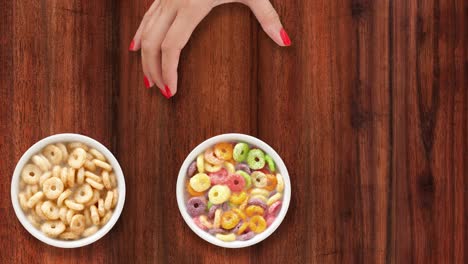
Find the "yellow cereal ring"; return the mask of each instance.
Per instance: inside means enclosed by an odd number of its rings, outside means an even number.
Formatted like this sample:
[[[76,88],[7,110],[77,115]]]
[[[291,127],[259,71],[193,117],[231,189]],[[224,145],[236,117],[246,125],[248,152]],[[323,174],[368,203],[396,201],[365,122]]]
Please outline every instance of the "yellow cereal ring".
[[[266,229],[267,225],[265,220],[262,216],[256,215],[252,217],[249,222],[249,229],[256,233],[260,233],[264,231]]]
[[[205,172],[204,165],[205,161],[204,163],[204,158],[203,154],[201,154],[197,156],[196,163],[198,172],[201,173]]]
[[[86,151],[90,150],[89,149],[89,147],[83,143],[79,142],[73,142],[68,144],[68,148],[71,150],[73,150],[77,148],[80,148]]]
[[[118,192],[116,187],[113,191],[113,199],[111,208],[115,208],[116,204],[117,206],[118,198]]]
[[[75,211],[71,209],[68,209],[66,215],[66,222],[64,223],[69,224],[70,224],[71,221],[73,216],[75,215]]]
[[[56,237],[65,231],[65,224],[60,221],[48,221],[44,223],[43,223],[41,227],[41,231],[45,234],[50,237]]]
[[[69,189],[66,190],[60,194],[58,198],[57,199],[57,204],[58,206],[62,206],[63,203],[65,199],[67,199],[72,193],[73,192]]]
[[[28,203],[26,196],[26,194],[24,193],[20,193],[18,196],[20,207],[21,207],[23,211],[27,211],[28,209],[27,203]]]
[[[233,228],[239,223],[240,219],[238,215],[231,211],[224,212],[221,218],[221,225],[223,228],[228,230]]]
[[[46,172],[42,174],[39,179],[39,186],[42,187],[45,180],[49,179],[52,175],[52,173],[50,172]]]
[[[83,184],[85,177],[85,171],[83,167],[79,169],[77,173],[76,179],[76,183],[81,185],[82,184]]]
[[[34,207],[36,203],[43,199],[44,193],[42,191],[38,191],[38,192],[34,194],[34,195],[30,197],[27,203],[27,207],[30,208]]]
[[[101,175],[103,183],[105,188],[109,190],[113,188],[112,185],[109,174],[109,172],[104,170],[105,171],[102,171]]]
[[[91,219],[94,225],[98,225],[100,224],[100,220],[99,216],[98,211],[95,205],[92,205],[90,208]]]
[[[213,223],[213,227],[216,228],[220,228],[221,221],[222,211],[221,209],[216,209]]]
[[[190,184],[193,189],[197,192],[202,192],[210,188],[211,184],[211,182],[210,178],[207,174],[203,173],[197,173],[197,174],[190,178]]]
[[[102,226],[106,224],[110,219],[112,215],[112,212],[110,211],[108,211],[102,218],[100,222],[101,227]]]
[[[70,230],[74,233],[79,235],[80,234],[84,231],[85,227],[85,219],[84,215],[80,214],[77,214],[73,216],[70,222]]]
[[[92,226],[84,230],[84,232],[82,234],[83,237],[88,237],[92,235],[97,232],[98,228],[97,226]]]
[[[262,207],[255,205],[251,205],[247,207],[245,211],[247,216],[252,217],[250,216],[259,215],[263,215],[264,213],[264,209]]]
[[[102,161],[98,159],[95,159],[91,161],[98,167],[102,168],[103,170],[112,171],[112,166],[106,162]]]
[[[268,199],[267,204],[269,206],[271,205],[282,198],[282,193],[276,193],[276,194],[272,196]]]
[[[36,166],[40,168],[40,170],[44,171],[44,172],[49,170],[51,166],[51,165],[47,159],[44,156],[40,155],[34,155],[31,160]]]
[[[258,188],[262,188],[266,186],[267,184],[267,178],[265,174],[263,172],[259,171],[254,171],[253,173],[252,171],[251,177],[253,185]]]
[[[84,205],[86,206],[90,206],[96,204],[100,198],[100,192],[97,190],[93,190],[93,196],[91,200]]]
[[[27,184],[36,184],[39,182],[39,178],[41,175],[41,169],[37,166],[32,164],[28,164],[23,168],[22,173],[22,177],[23,181]]]
[[[103,190],[104,189],[104,185],[89,178],[88,177],[85,181],[92,187],[95,189],[99,190]]]
[[[95,171],[97,167],[96,167],[95,163],[91,162],[93,161],[87,160],[86,160],[84,164],[84,168],[89,171]]]
[[[70,209],[77,211],[80,211],[84,209],[84,205],[79,203],[73,202],[75,201],[69,200],[68,199],[64,201],[65,205]]]
[[[243,191],[239,193],[235,193],[231,194],[230,201],[233,204],[238,205],[242,204],[247,197],[247,196],[246,192]]]
[[[67,231],[62,233],[59,236],[60,239],[67,240],[75,240],[79,238],[80,237],[76,234],[72,232]]]
[[[50,201],[44,201],[46,202],[42,203],[41,208],[40,206],[42,212],[45,216],[46,218],[52,220],[57,220],[59,217],[59,210],[57,206],[53,203]]]
[[[207,162],[204,165],[205,170],[208,172],[215,172],[219,171],[222,167],[221,165],[213,165]]]
[[[191,182],[187,181],[186,188],[188,193],[192,196],[201,196],[205,193],[201,192],[197,192],[194,190],[193,189],[190,185],[190,183]]]
[[[56,146],[52,144],[51,144],[47,146],[42,150],[42,153],[50,162],[51,163],[55,165],[60,164],[62,161],[62,151]]]
[[[85,171],[84,176],[85,174],[85,178],[87,178],[91,179],[96,182],[101,183],[102,181],[102,180],[100,176],[93,173],[89,171]]]
[[[62,162],[66,162],[68,159],[68,151],[65,145],[61,143],[57,143],[56,146],[60,149],[62,156]]]
[[[42,212],[42,208],[41,208],[43,204],[42,200],[41,202],[40,200],[35,206],[35,211],[37,216],[42,220],[48,220],[48,217]]]
[[[243,211],[237,208],[233,208],[232,211],[238,215],[242,220],[245,220],[246,218],[246,216]]]
[[[73,168],[78,169],[83,166],[86,160],[86,152],[83,148],[79,147],[80,148],[75,148],[71,154],[69,155],[68,164],[69,166]]]
[[[63,191],[64,190],[64,186],[63,182],[59,179],[55,177],[52,177],[44,181],[43,185],[43,189],[45,196],[49,199],[53,200],[58,198]]]
[[[284,181],[282,175],[278,173],[279,174],[276,174],[277,183],[276,188],[276,189],[278,193],[282,193],[284,189]]]
[[[239,207],[240,210],[245,210],[246,207],[248,203],[249,197],[248,195],[245,200],[243,202]]]
[[[209,229],[213,228],[213,224],[209,221],[206,215],[201,215],[199,218],[201,224],[207,228]]]
[[[240,235],[244,233],[247,228],[248,226],[249,228],[249,223],[247,222],[243,222],[239,229],[238,230],[237,234]]]
[[[230,242],[235,241],[236,237],[235,234],[232,233],[228,234],[223,234],[219,233],[215,235],[218,239],[226,242]]]
[[[208,193],[209,201],[210,201],[214,204],[221,204],[228,200],[230,198],[231,194],[231,192],[229,188],[225,185],[215,185],[210,189]]]
[[[234,174],[235,172],[235,167],[233,163],[226,161],[225,163],[224,161],[224,166],[226,169],[230,174]]]
[[[270,193],[270,192],[267,191],[267,190],[259,188],[255,188],[253,189],[252,189],[250,193],[252,196],[255,195],[261,195],[265,197],[268,197]]]
[[[76,202],[81,203],[79,204],[84,204],[90,201],[93,197],[93,191],[90,185],[88,184],[83,184],[76,190],[74,198]]]
[[[104,203],[104,207],[106,210],[110,210],[112,206],[113,198],[113,193],[112,191],[108,191],[105,198]]]
[[[105,156],[100,152],[97,150],[93,148],[91,149],[90,149],[89,153],[91,154],[97,159],[105,162],[106,160]]]

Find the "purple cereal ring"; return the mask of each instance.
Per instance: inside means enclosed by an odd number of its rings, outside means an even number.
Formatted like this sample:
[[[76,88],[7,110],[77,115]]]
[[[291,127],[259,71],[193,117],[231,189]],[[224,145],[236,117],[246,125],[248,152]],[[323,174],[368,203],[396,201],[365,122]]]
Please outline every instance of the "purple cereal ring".
[[[232,228],[231,232],[237,234],[238,230],[239,230],[243,223],[243,221],[240,221],[237,226],[233,229]]]
[[[212,205],[209,210],[208,213],[208,217],[209,219],[213,219],[215,215],[216,210],[219,208],[219,205]]]
[[[251,231],[247,233],[239,236],[237,236],[237,240],[244,241],[249,240],[255,236],[255,233]]]
[[[197,170],[196,162],[194,161],[193,161],[188,168],[187,173],[187,177],[189,177],[189,178],[193,176]]]
[[[212,235],[219,234],[217,233],[225,234],[226,232],[226,231],[220,228],[211,228],[213,229],[209,229],[208,232],[209,233]]]
[[[230,208],[229,204],[227,203],[229,202],[226,202],[222,204],[221,209],[225,212],[229,210]]]
[[[248,201],[248,205],[256,205],[261,207],[265,210],[267,210],[267,206],[265,202],[260,199],[256,198],[253,198]]]
[[[194,197],[190,199],[189,199],[187,203],[187,210],[190,216],[191,215],[192,217],[197,216],[198,216],[204,213],[206,208],[206,202],[203,198],[199,197]]]
[[[278,201],[274,203],[268,208],[268,215],[271,216],[276,216],[279,211],[281,207],[282,203],[281,201]]]
[[[244,171],[249,174],[251,174],[251,170],[248,165],[243,163],[238,163],[240,164],[236,164],[235,168],[236,170],[240,170]]]
[[[270,192],[269,197],[270,197],[276,194],[278,192],[276,190],[272,190],[274,191]]]

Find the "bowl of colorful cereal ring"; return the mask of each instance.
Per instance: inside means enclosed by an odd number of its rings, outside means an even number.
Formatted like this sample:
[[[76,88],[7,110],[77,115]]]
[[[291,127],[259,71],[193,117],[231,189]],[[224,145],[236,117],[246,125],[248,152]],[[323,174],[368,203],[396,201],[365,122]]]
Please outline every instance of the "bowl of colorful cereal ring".
[[[14,210],[20,222],[28,232],[41,241],[52,246],[64,248],[73,248],[80,247],[93,243],[108,233],[117,221],[123,209],[126,191],[123,172],[118,162],[111,152],[103,145],[94,139],[78,134],[56,134],[40,140],[28,149],[19,160],[13,173],[11,185],[11,197]]]
[[[280,225],[288,210],[291,194],[291,188],[289,176],[286,166],[278,154],[266,143],[254,137],[243,134],[223,134],[211,138],[198,145],[187,157],[183,163],[179,172],[176,190],[178,206],[183,219],[194,232],[203,239],[215,245],[227,248],[238,248],[250,246],[260,242],[272,234]]]

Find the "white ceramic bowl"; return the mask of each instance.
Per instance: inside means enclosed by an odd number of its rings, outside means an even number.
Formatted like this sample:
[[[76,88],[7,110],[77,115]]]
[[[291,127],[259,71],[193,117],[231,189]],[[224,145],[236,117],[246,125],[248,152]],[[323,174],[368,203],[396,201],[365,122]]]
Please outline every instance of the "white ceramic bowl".
[[[243,134],[236,134],[223,134],[208,139],[197,146],[187,157],[183,163],[179,172],[176,189],[177,202],[181,215],[187,224],[198,236],[212,244],[222,247],[229,248],[239,248],[251,246],[262,241],[272,234],[279,226],[283,220],[287,212],[289,206],[291,195],[291,187],[289,175],[286,167],[283,161],[277,153],[266,143],[254,137]],[[204,152],[207,148],[211,147],[217,143],[224,142],[237,142],[237,141],[247,143],[258,147],[271,156],[276,164],[277,170],[283,177],[285,185],[283,200],[281,209],[273,223],[263,232],[246,241],[241,241],[225,242],[218,239],[216,237],[201,229],[195,224],[192,218],[187,211],[185,199],[185,183],[187,178],[186,173],[192,161],[194,161],[199,154]]]
[[[124,205],[126,190],[124,176],[121,168],[118,162],[111,152],[103,145],[97,141],[89,137],[77,134],[56,134],[43,139],[39,141],[29,148],[23,155],[17,164],[13,174],[11,185],[11,198],[14,210],[19,220],[29,233],[41,241],[52,246],[63,248],[75,248],[84,246],[92,243],[103,237],[114,225],[120,216]],[[46,145],[61,142],[81,142],[101,152],[106,158],[112,166],[117,179],[119,199],[110,220],[94,234],[88,237],[77,240],[69,241],[61,240],[48,237],[30,223],[19,204],[18,197],[20,177],[22,169],[28,162],[33,155],[41,151]]]

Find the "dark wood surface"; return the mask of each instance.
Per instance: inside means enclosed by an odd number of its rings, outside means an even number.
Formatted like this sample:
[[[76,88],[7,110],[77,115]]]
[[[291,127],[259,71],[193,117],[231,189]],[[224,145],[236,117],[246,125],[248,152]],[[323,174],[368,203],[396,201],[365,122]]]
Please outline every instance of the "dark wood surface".
[[[218,7],[200,24],[183,52],[179,69],[179,92],[168,101],[155,89],[144,89],[139,54],[127,52],[127,47],[150,1],[122,1],[42,0],[20,1],[0,0],[0,247],[0,263],[31,262],[186,263],[468,263],[468,133],[467,2],[463,0],[406,1],[324,0],[273,1],[293,42],[290,48],[278,48],[262,31],[247,7],[235,4]],[[253,247],[234,250],[215,247],[202,240],[187,227],[176,208],[175,186],[178,169],[189,151],[206,138],[225,132],[247,133],[266,141],[283,157],[291,175],[292,197],[290,209],[282,225],[270,238]],[[10,198],[10,179],[16,163],[24,151],[39,139],[60,132],[82,133],[97,139],[110,148],[119,160],[126,177],[127,193],[125,207],[120,219],[110,233],[93,245],[78,249],[57,249],[39,242],[21,226],[12,209]]]

